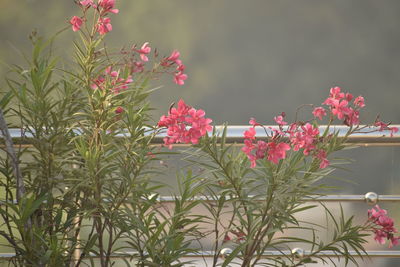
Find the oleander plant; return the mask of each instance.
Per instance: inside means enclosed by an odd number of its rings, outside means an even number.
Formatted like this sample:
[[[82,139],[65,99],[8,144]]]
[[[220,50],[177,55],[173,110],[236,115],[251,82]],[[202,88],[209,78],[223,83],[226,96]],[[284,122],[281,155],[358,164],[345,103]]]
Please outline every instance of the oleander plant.
[[[61,65],[52,50],[58,34],[47,40],[34,33],[30,36],[33,47],[31,57],[24,66],[12,65],[0,101],[0,126],[2,134],[2,151],[0,159],[1,217],[0,234],[4,248],[14,253],[8,259],[9,266],[175,266],[199,266],[202,257],[193,262],[189,256],[203,255],[206,243],[212,260],[209,266],[303,266],[318,262],[336,265],[334,256],[341,255],[346,263],[360,264],[349,251],[354,251],[360,256],[366,256],[367,237],[372,235],[379,244],[398,245],[400,237],[387,211],[376,206],[365,212],[364,223],[358,224],[353,216],[346,216],[340,207],[340,215],[323,203],[314,201],[328,192],[329,175],[343,162],[332,157],[335,152],[348,148],[345,141],[354,134],[384,131],[393,134],[399,130],[378,119],[369,125],[360,122],[360,113],[365,106],[365,98],[344,92],[338,87],[331,88],[327,99],[319,106],[313,106],[308,121],[285,122],[285,113],[273,117],[277,126],[267,126],[251,117],[248,128],[243,134],[244,145],[227,143],[228,125],[214,126],[203,110],[192,107],[179,98],[160,119],[152,118],[149,96],[157,91],[155,85],[161,76],[170,76],[174,84],[183,85],[188,77],[179,52],[175,50],[164,56],[148,42],[115,51],[105,46],[104,39],[112,29],[111,18],[120,14],[113,0],[85,0],[74,2],[81,13],[71,18],[66,29],[75,32],[73,65]],[[163,174],[159,163],[168,156],[179,154],[186,165],[177,173],[178,191],[167,206],[160,197],[163,186],[155,178]],[[329,237],[321,237],[324,227],[302,217],[300,213],[319,208],[323,209],[330,224]],[[10,135],[9,128],[20,129],[18,138]],[[336,124],[345,126],[346,132],[340,136]],[[161,145],[154,142],[160,135],[165,137]],[[180,143],[186,145],[178,151],[171,149]],[[324,252],[332,252],[333,257],[320,257]],[[292,247],[307,248],[308,253]]]

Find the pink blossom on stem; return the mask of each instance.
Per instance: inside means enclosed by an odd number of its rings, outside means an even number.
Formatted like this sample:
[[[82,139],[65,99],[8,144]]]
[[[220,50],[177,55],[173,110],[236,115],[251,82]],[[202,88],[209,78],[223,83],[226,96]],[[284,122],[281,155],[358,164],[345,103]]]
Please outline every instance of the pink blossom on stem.
[[[179,66],[175,69],[179,72],[182,72],[183,73],[186,67],[185,65],[182,64],[178,65]]]
[[[372,224],[372,230],[375,234],[374,239],[380,244],[385,244],[386,240],[389,240],[389,248],[398,245],[400,237],[393,236],[396,232],[397,234],[397,230],[394,226],[394,220],[387,215],[387,210],[382,209],[377,205],[375,207],[368,211],[368,219]]]
[[[330,97],[336,99],[341,99],[346,96],[345,95],[345,94],[341,92],[341,88],[339,87],[334,87],[330,89]]]
[[[180,52],[178,50],[174,50],[169,57],[164,58],[161,63],[161,65],[167,67],[172,65],[175,64],[179,66],[182,65],[182,61],[179,59],[180,55]]]
[[[261,125],[261,124],[258,123],[255,118],[250,118],[249,123],[249,124],[253,126],[253,127]]]
[[[118,106],[115,111],[116,114],[120,114],[125,111],[124,110],[121,106]]]
[[[174,62],[178,65],[182,64],[181,63],[180,59],[179,61],[180,53],[178,50],[174,50],[169,57],[168,56],[166,60],[169,61]]]
[[[252,140],[255,140],[256,131],[254,127],[253,127],[251,128],[250,128],[246,131],[244,133],[244,138]]]
[[[354,105],[359,107],[361,108],[365,107],[365,102],[363,97],[362,96],[358,96],[354,101]]]
[[[345,99],[349,102],[353,99],[353,95],[350,93],[346,93],[345,95]]]
[[[135,73],[139,73],[144,71],[144,62],[138,61],[137,61],[133,63],[132,72]]]
[[[385,123],[381,121],[378,119],[376,120],[374,125],[378,127],[379,127],[378,131],[382,131],[386,130],[390,131],[390,136],[393,137],[393,135],[399,131],[400,130],[396,127],[389,127],[390,123]]]
[[[351,108],[349,108],[348,113],[345,117],[344,124],[348,126],[358,125],[360,124],[359,115],[359,111],[355,110]]]
[[[231,239],[229,235],[227,234],[225,234],[223,241],[223,243],[229,242]]]
[[[330,94],[328,98],[322,103],[330,106],[337,105],[338,101],[345,97],[345,94],[341,92],[341,88],[339,87],[334,87],[330,89]]]
[[[79,17],[77,16],[73,16],[69,22],[72,26],[72,29],[74,32],[79,31],[83,23],[83,20]]]
[[[105,82],[105,77],[101,75],[102,76],[100,76],[96,79],[95,79],[91,85],[91,88],[95,90],[97,89],[101,89],[102,90],[104,85],[103,85]]]
[[[118,71],[114,71],[112,70],[112,66],[108,66],[105,70],[105,73],[111,76],[111,77],[115,77],[114,78],[119,76],[119,72]]]
[[[282,126],[287,125],[287,122],[284,121],[284,117],[281,115],[274,117],[274,120],[278,125]]]
[[[330,163],[328,159],[327,161],[327,155],[326,151],[322,150],[319,150],[316,155],[316,158],[320,160],[320,163],[319,168],[322,169],[323,169],[329,166]]]
[[[179,72],[175,74],[174,77],[174,82],[179,85],[184,85],[185,82],[184,82],[187,78],[188,76],[185,74],[181,72]]]
[[[116,0],[99,0],[98,3],[99,6],[103,8],[103,11],[102,11],[104,14],[109,12],[112,13],[116,14],[120,11],[118,9],[114,9],[115,1]]]
[[[151,47],[149,46],[149,42],[145,42],[142,46],[141,49],[135,51],[140,54],[140,56],[141,60],[145,62],[149,61],[148,57],[145,55],[148,55],[151,51]]]
[[[86,7],[91,6],[96,7],[96,6],[93,2],[93,0],[82,0],[84,1],[80,1],[80,3],[81,5]]]
[[[119,69],[118,71],[113,71],[111,66],[110,66],[105,69],[104,74],[105,75],[101,75],[96,79],[95,79],[91,85],[92,90],[93,89],[97,89],[104,90],[107,86],[113,93],[118,94],[121,90],[125,90],[128,89],[128,85],[133,82],[132,76],[129,75],[126,79],[119,77],[120,75]],[[108,81],[109,83],[106,82]]]
[[[99,19],[96,26],[97,32],[101,35],[103,35],[111,31],[112,29],[112,25],[110,24],[111,20],[110,18],[106,17],[104,18],[99,18]]]
[[[320,119],[321,121],[323,117],[326,116],[326,112],[324,108],[322,107],[318,107],[314,109],[312,113],[314,116],[315,117]]]

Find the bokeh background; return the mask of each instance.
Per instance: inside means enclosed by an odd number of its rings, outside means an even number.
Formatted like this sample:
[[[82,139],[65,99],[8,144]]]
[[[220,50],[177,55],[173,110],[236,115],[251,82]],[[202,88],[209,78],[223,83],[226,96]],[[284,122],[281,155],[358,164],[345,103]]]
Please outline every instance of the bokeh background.
[[[168,55],[173,49],[178,49],[181,53],[189,78],[183,87],[175,85],[171,79],[156,81],[155,85],[163,84],[163,88],[152,97],[156,118],[168,108],[170,104],[182,98],[191,105],[203,108],[216,124],[227,122],[233,125],[246,124],[251,116],[262,122],[270,125],[274,116],[284,111],[290,121],[300,104],[320,104],[326,97],[331,86],[339,86],[355,95],[364,95],[367,107],[361,118],[366,122],[374,120],[377,114],[389,121],[400,124],[400,0],[354,0],[350,1],[292,0],[217,0],[116,0],[121,13],[112,16],[113,31],[108,34],[106,41],[109,46],[118,49],[147,41],[162,54]],[[67,26],[68,19],[80,12],[71,0],[0,0],[0,60],[8,64],[23,63],[21,53],[30,53],[29,33],[35,28],[40,35],[47,37]],[[332,182],[341,186],[340,193],[361,194],[372,190],[380,194],[400,194],[400,149],[396,147],[368,148],[355,149],[344,155],[356,159],[349,171],[336,174],[345,179],[352,179],[356,183]],[[60,60],[67,65],[72,65],[72,41],[78,36],[71,31],[66,31],[57,40],[56,52],[61,56]],[[3,63],[0,67],[1,91],[6,91],[4,77],[8,70]],[[400,261],[383,260],[374,266],[400,266]],[[399,206],[393,205],[389,210],[400,219]]]

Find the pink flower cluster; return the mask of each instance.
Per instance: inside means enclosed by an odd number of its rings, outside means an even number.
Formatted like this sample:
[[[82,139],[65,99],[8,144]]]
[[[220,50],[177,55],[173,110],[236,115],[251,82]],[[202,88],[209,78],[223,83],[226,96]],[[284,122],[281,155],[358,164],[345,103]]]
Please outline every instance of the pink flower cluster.
[[[197,144],[200,138],[206,134],[207,132],[212,130],[212,126],[209,124],[213,121],[209,118],[205,118],[205,113],[202,109],[197,110],[194,108],[185,104],[185,102],[181,99],[178,103],[178,108],[171,108],[167,116],[163,115],[158,122],[158,127],[167,127],[167,135],[164,139],[164,145],[168,146],[171,150],[172,144],[176,143]]]
[[[180,51],[174,50],[170,56],[166,57],[161,60],[160,65],[165,68],[170,68],[176,66],[174,73],[173,71],[174,78],[174,82],[179,85],[184,85],[185,81],[188,76],[184,73],[185,67],[180,58]],[[149,61],[148,55],[149,55],[151,51],[151,47],[150,47],[148,42],[145,42],[140,49],[136,49],[136,45],[132,46],[131,50],[134,52],[139,54],[140,60],[133,60],[131,64],[132,64],[132,72],[143,72],[145,63]]]
[[[115,0],[98,0],[96,5],[93,0],[84,0],[79,2],[79,5],[83,8],[85,12],[90,8],[94,8],[98,13],[99,17],[95,26],[96,30],[100,35],[104,35],[112,30],[111,19],[107,17],[108,13],[118,14],[119,10],[114,8],[115,4]],[[70,21],[70,23],[74,32],[79,31],[83,23],[83,19],[77,16],[73,16]]]
[[[348,93],[342,93],[340,87],[334,87],[330,89],[330,94],[328,98],[322,104],[329,106],[330,113],[333,117],[337,117],[339,120],[343,120],[343,123],[348,126],[359,125],[360,122],[359,117],[359,110],[365,106],[364,98],[362,96],[358,96],[351,104],[351,102],[354,98],[352,94]],[[314,109],[313,114],[315,118],[319,118],[321,120],[327,113],[323,107],[318,107]]]
[[[317,148],[317,146],[319,135],[319,129],[308,123],[304,124],[305,125],[294,123],[284,128],[282,127],[288,123],[284,121],[284,114],[273,119],[279,124],[279,129],[276,129],[269,127],[273,134],[268,143],[262,140],[256,140],[256,132],[255,127],[258,126],[264,127],[255,121],[255,119],[251,119],[249,123],[253,126],[244,132],[244,142],[245,146],[241,149],[247,156],[251,163],[252,168],[256,166],[256,160],[267,158],[267,160],[276,164],[282,159],[286,158],[286,152],[293,148],[293,152],[303,149],[303,155],[311,155],[320,161],[320,168],[325,168],[329,165],[329,161],[326,159],[327,155],[326,151]],[[282,141],[283,137],[290,141]]]
[[[389,248],[390,248],[399,244],[400,236],[395,237],[394,234],[397,233],[397,229],[394,227],[394,223],[393,219],[387,216],[387,210],[382,209],[377,205],[368,211],[368,219],[373,225],[372,229],[375,235],[374,239],[380,244],[385,244],[386,240],[389,240]]]
[[[381,121],[378,119],[377,119],[374,124],[374,126],[379,127],[378,131],[382,131],[386,130],[390,131],[390,136],[392,137],[394,133],[396,133],[400,130],[396,127],[389,127],[390,123],[385,123]]]
[[[176,66],[176,70],[174,73],[174,82],[179,85],[183,85],[185,80],[187,79],[187,74],[184,73],[185,67],[180,59],[180,55],[179,51],[175,50],[174,50],[170,56],[163,59],[161,63],[161,65],[165,67],[169,67],[175,64],[177,67]]]
[[[94,80],[91,86],[92,89],[98,89],[103,90],[107,88],[112,88],[110,89],[113,93],[118,94],[121,90],[125,90],[127,89],[129,84],[133,82],[132,77],[130,74],[127,78],[121,78],[120,76],[120,72],[118,71],[113,71],[111,66],[110,66],[105,69],[105,71],[104,75],[100,75],[97,79]]]
[[[305,156],[311,156],[319,161],[319,166],[322,170],[331,164],[327,158],[328,152],[323,147],[323,141],[320,136],[319,129],[308,122],[296,122],[289,125],[284,119],[285,113],[273,118],[278,125],[279,129],[269,127],[273,134],[269,138],[269,142],[255,139],[256,132],[255,127],[259,126],[265,128],[254,119],[250,119],[251,128],[244,132],[244,146],[242,150],[247,156],[251,163],[251,167],[256,167],[256,160],[265,158],[275,164],[286,157],[286,152],[290,150],[297,151],[302,150]],[[359,116],[359,112],[361,108],[365,107],[365,99],[361,96],[354,98],[352,94],[341,92],[341,88],[337,87],[332,87],[329,96],[322,104],[329,106],[328,110],[322,107],[316,107],[312,113],[315,119],[322,120],[329,110],[331,120],[336,117],[348,126],[359,126],[360,122]],[[379,127],[378,131],[389,130],[392,136],[400,130],[396,127],[389,127],[390,123],[384,123],[378,119],[375,123],[375,126]],[[329,134],[326,138],[330,138]]]

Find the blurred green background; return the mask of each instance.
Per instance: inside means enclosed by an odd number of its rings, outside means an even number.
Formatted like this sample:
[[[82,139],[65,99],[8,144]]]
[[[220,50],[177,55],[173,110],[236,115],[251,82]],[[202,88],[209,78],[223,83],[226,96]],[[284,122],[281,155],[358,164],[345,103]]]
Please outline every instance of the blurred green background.
[[[116,0],[120,13],[112,16],[113,31],[106,36],[106,45],[118,49],[147,41],[163,55],[167,55],[174,49],[178,49],[187,68],[188,80],[184,86],[176,86],[170,77],[155,82],[155,86],[163,83],[163,88],[152,97],[156,120],[172,103],[182,98],[191,105],[203,108],[215,123],[246,124],[251,116],[266,124],[273,123],[272,118],[284,110],[292,120],[297,107],[306,103],[320,104],[326,97],[331,86],[340,86],[345,90],[365,97],[367,106],[362,116],[365,122],[372,122],[378,113],[386,120],[400,124],[400,1],[396,0],[338,0],[334,1],[320,0],[217,0]],[[26,53],[30,51],[29,35],[33,28],[46,37],[65,27],[72,15],[80,15],[80,9],[70,0],[0,0],[0,60],[9,64],[23,62],[16,48]],[[372,191],[382,194],[400,194],[400,147],[383,147],[356,149],[344,155],[356,159],[349,172],[338,173],[339,177],[355,179],[356,185],[337,182],[343,187],[341,192],[359,194]],[[58,38],[56,49],[65,64],[72,65],[72,42],[78,35],[69,29]],[[2,91],[6,90],[4,79],[7,69],[1,64],[0,69]],[[400,266],[398,261],[386,262],[378,266]],[[392,208],[391,212],[400,216],[399,208]]]
[[[147,40],[165,56],[175,49],[180,49],[189,77],[185,86],[180,87],[167,80],[163,89],[154,95],[154,104],[158,109],[166,110],[170,103],[182,97],[190,104],[204,108],[209,116],[219,123],[227,121],[232,124],[247,124],[250,116],[266,123],[272,123],[272,117],[284,110],[288,115],[293,114],[298,106],[305,103],[322,103],[331,86],[340,86],[356,95],[362,94],[366,98],[367,110],[363,117],[372,120],[378,112],[386,119],[399,123],[400,77],[400,2],[396,0],[354,0],[350,1],[290,0],[271,1],[267,0],[214,0],[117,0],[116,4],[120,11],[119,15],[112,15],[113,30],[105,39],[109,46],[118,49],[124,46],[130,47],[134,43],[141,44]],[[13,46],[28,53],[30,46],[28,36],[32,29],[37,29],[40,34],[48,37],[67,25],[67,21],[74,15],[80,15],[80,9],[70,0],[1,0],[0,17],[0,60],[9,63],[17,63],[22,61]],[[67,31],[58,40],[57,50],[67,61],[72,59],[72,40],[78,36],[71,31]],[[3,66],[0,72],[3,78],[5,70]]]

